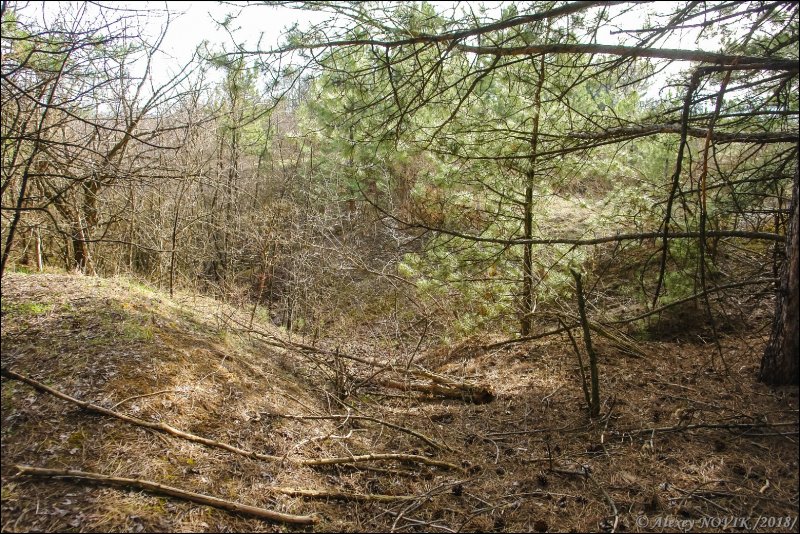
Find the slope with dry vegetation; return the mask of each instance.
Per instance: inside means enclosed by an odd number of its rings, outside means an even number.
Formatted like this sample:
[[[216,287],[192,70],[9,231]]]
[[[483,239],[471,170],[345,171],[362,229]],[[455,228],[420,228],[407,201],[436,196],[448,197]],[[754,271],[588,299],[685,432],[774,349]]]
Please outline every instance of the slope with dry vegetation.
[[[797,389],[771,389],[754,381],[764,340],[761,336],[721,340],[727,373],[711,362],[718,357],[715,346],[679,341],[638,343],[639,356],[627,354],[606,338],[598,338],[603,399],[601,418],[587,418],[570,342],[556,337],[492,348],[490,339],[474,338],[454,348],[431,348],[411,362],[352,340],[346,350],[288,338],[284,330],[208,298],[178,293],[174,299],[129,280],[51,274],[33,275],[10,273],[3,280],[2,323],[2,531],[279,531],[311,528],[316,531],[649,531],[671,530],[657,519],[698,520],[723,517],[789,517],[796,521],[759,530],[796,530],[798,496]],[[309,517],[314,526],[299,526],[199,504],[139,484],[142,480],[294,517]],[[75,470],[134,480],[121,486],[79,478],[29,476],[18,472],[21,465],[58,470]],[[491,383],[492,399],[469,395]]]

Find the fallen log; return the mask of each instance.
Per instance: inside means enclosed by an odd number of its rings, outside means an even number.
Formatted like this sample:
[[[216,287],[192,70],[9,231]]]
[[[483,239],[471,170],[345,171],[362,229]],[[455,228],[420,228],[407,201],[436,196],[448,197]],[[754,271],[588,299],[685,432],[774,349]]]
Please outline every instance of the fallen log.
[[[344,353],[339,351],[306,345],[298,342],[284,340],[256,329],[248,328],[246,332],[258,335],[261,340],[270,345],[286,349],[293,349],[300,352],[320,354],[336,359],[341,358],[363,364],[373,369],[370,378],[365,382],[372,382],[396,389],[418,391],[477,404],[483,404],[491,402],[495,399],[495,395],[491,387],[456,381],[448,377],[439,376],[417,365],[410,369],[406,369],[405,373],[421,378],[431,380],[435,384],[409,384],[390,379],[379,379],[377,374],[385,372],[401,373],[395,370],[392,365]]]
[[[435,382],[431,384],[423,384],[411,382],[404,382],[388,379],[378,379],[377,382],[383,386],[404,391],[417,391],[478,404],[485,404],[493,401],[495,397],[494,392],[488,387],[463,383],[458,383],[452,382],[445,385]]]

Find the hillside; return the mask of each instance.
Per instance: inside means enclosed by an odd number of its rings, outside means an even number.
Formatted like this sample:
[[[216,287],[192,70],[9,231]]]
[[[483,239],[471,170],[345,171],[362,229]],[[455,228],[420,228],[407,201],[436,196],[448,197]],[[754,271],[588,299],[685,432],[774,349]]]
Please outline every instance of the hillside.
[[[798,476],[798,397],[796,388],[771,389],[754,381],[764,338],[721,340],[729,375],[713,370],[714,346],[683,342],[638,344],[641,355],[629,355],[600,337],[602,418],[587,419],[574,356],[567,341],[558,337],[488,349],[488,338],[428,351],[413,364],[350,339],[347,356],[336,348],[301,344],[267,322],[248,324],[250,315],[204,297],[178,293],[174,299],[131,281],[69,275],[7,273],[2,285],[2,367],[83,402],[155,425],[162,424],[213,442],[205,444],[84,408],[5,375],[2,380],[2,531],[41,531],[251,531],[272,532],[310,528],[316,531],[661,531],[657,517],[697,521],[717,517],[793,517],[796,523],[758,531],[797,530]],[[267,521],[135,488],[18,475],[17,464],[140,479],[287,514],[314,517],[313,527]],[[485,404],[439,394],[463,383],[492,386],[494,399]],[[396,381],[405,372],[406,391]]]

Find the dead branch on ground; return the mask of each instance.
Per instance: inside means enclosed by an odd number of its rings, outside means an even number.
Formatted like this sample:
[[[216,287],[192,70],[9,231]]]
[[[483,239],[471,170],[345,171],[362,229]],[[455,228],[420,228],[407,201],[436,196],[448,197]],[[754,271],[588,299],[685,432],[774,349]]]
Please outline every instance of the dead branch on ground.
[[[305,525],[313,524],[319,521],[317,517],[309,515],[293,515],[243,504],[185,490],[147,480],[116,477],[96,473],[65,469],[53,469],[41,468],[23,465],[15,465],[21,475],[55,478],[67,478],[81,480],[87,480],[102,484],[123,487],[130,487],[154,493],[166,495],[193,502],[237,513],[254,516],[276,522]]]
[[[75,398],[49,387],[42,383],[3,367],[0,371],[2,376],[23,382],[38,390],[49,394],[78,406],[87,411],[115,418],[137,426],[148,428],[156,431],[166,433],[185,440],[202,444],[211,447],[222,449],[243,456],[266,461],[281,461],[281,457],[259,453],[242,449],[226,443],[206,438],[177,429],[164,423],[147,421],[134,417],[84,401]]]
[[[348,493],[344,492],[321,490],[315,490],[299,488],[279,487],[270,487],[269,490],[274,492],[296,497],[331,499],[350,501],[381,502],[410,501],[418,498],[412,495],[395,495],[373,494]]]
[[[296,460],[292,463],[305,466],[313,466],[330,465],[348,463],[365,462],[385,460],[419,463],[459,471],[463,471],[460,467],[451,463],[432,459],[419,455],[395,453],[380,453],[378,454],[371,454],[331,458],[327,458],[304,460]]]
[[[356,420],[364,420],[374,422],[402,432],[407,433],[420,439],[434,448],[451,450],[448,446],[439,443],[421,433],[411,429],[370,416],[348,414],[340,415],[298,415],[282,414],[266,412],[260,412],[260,415],[290,419],[301,420],[323,420],[327,419],[340,420],[345,420],[349,419]]]
[[[758,422],[752,423],[713,423],[679,424],[674,426],[664,427],[657,427],[614,431],[614,433],[625,436],[631,436],[639,434],[665,433],[678,432],[689,430],[702,429],[716,429],[739,430],[744,431],[767,428],[775,428],[791,426],[797,426],[799,422],[778,422],[774,423]],[[765,434],[748,434],[752,436],[767,435]]]
[[[245,325],[237,322],[244,332],[257,335],[265,344],[287,350],[292,350],[305,354],[319,354],[337,359],[341,358],[363,364],[372,369],[370,377],[365,383],[371,382],[395,389],[407,391],[417,391],[478,404],[484,404],[494,401],[495,395],[491,387],[484,385],[468,383],[437,375],[417,365],[402,371],[396,371],[392,365],[344,353],[338,350],[332,350],[316,347],[293,341],[286,340],[254,328],[246,328]],[[412,383],[403,380],[408,374],[420,378],[430,380],[433,384],[424,384]],[[396,378],[382,379],[377,376],[385,372],[392,372],[400,376]],[[335,365],[328,365],[333,369]],[[320,363],[315,360],[316,365]]]
[[[490,402],[494,399],[494,394],[490,389],[480,386],[474,386],[463,383],[459,385],[444,386],[436,383],[430,384],[424,384],[412,382],[407,382],[389,379],[378,379],[377,382],[382,386],[403,391],[417,391],[434,395],[439,395],[446,398],[460,400],[477,404],[484,404]]]
[[[615,533],[619,523],[619,511],[614,501],[609,494],[597,480],[587,471],[586,476],[601,493],[604,499],[610,507],[612,513],[613,521],[611,525],[610,532]]]
[[[88,411],[116,418],[131,424],[166,433],[186,440],[221,449],[246,457],[266,461],[282,462],[287,461],[295,465],[312,466],[367,462],[386,460],[420,463],[433,466],[460,471],[460,467],[450,463],[431,459],[418,455],[394,453],[388,454],[371,454],[343,457],[312,459],[286,459],[282,457],[264,454],[239,448],[229,444],[182,431],[163,423],[151,422],[122,414],[72,397],[47,386],[33,379],[19,374],[4,367],[0,371],[3,376],[24,382],[38,390],[45,392],[77,405]]]

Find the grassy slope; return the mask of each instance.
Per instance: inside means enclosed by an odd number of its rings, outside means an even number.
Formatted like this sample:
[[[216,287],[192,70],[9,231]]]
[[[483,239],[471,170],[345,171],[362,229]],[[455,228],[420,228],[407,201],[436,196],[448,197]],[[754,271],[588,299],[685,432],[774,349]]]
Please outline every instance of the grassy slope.
[[[8,275],[3,281],[2,320],[2,364],[75,397],[148,420],[162,420],[177,428],[265,453],[281,453],[286,441],[257,416],[259,411],[281,412],[315,405],[302,379],[283,368],[283,355],[254,346],[225,330],[218,320],[219,305],[209,300],[190,298],[172,300],[129,281],[57,275]],[[135,493],[56,482],[21,483],[8,477],[14,463],[85,470],[120,476],[133,475],[248,503],[298,513],[308,508],[303,502],[270,503],[257,490],[277,478],[272,466],[247,465],[250,476],[242,481],[241,472],[250,461],[118,422],[80,412],[77,407],[39,393],[22,383],[2,380],[2,449],[4,530],[201,530],[214,527],[216,521],[238,529],[264,528],[263,523],[242,520],[223,513]],[[289,423],[282,432],[294,433]]]
[[[237,311],[209,299],[185,295],[173,300],[126,280],[59,275],[10,274],[2,282],[2,364],[79,398],[259,452],[307,459],[377,451],[427,454],[471,468],[464,474],[399,464],[374,464],[348,468],[296,468],[248,459],[92,415],[12,380],[2,380],[2,531],[281,531],[287,528],[144,493],[58,481],[26,480],[13,477],[13,463],[86,470],[127,477],[134,476],[284,512],[321,514],[319,531],[412,529],[525,531],[547,526],[551,530],[595,531],[608,525],[608,494],[615,503],[627,530],[640,530],[635,521],[640,514],[696,519],[706,516],[796,515],[798,498],[797,389],[771,390],[753,381],[763,340],[759,336],[722,340],[729,373],[720,372],[713,345],[683,343],[641,343],[645,358],[630,358],[598,338],[604,420],[586,420],[572,350],[565,340],[554,338],[492,351],[479,350],[472,342],[418,356],[428,367],[451,375],[476,377],[496,385],[497,401],[479,406],[362,387],[346,400],[364,413],[422,432],[453,448],[452,452],[435,452],[410,435],[356,420],[337,426],[325,421],[304,422],[260,416],[259,412],[304,413],[342,412],[323,391],[329,385],[312,361],[258,344],[224,325]],[[384,504],[305,500],[269,492],[272,485],[357,492],[420,495],[419,501]],[[693,423],[789,422],[778,429],[701,429],[669,433],[625,435],[623,429],[675,426],[679,409],[696,408]],[[591,468],[592,480],[571,474],[583,466]],[[281,335],[267,323],[257,327]]]

